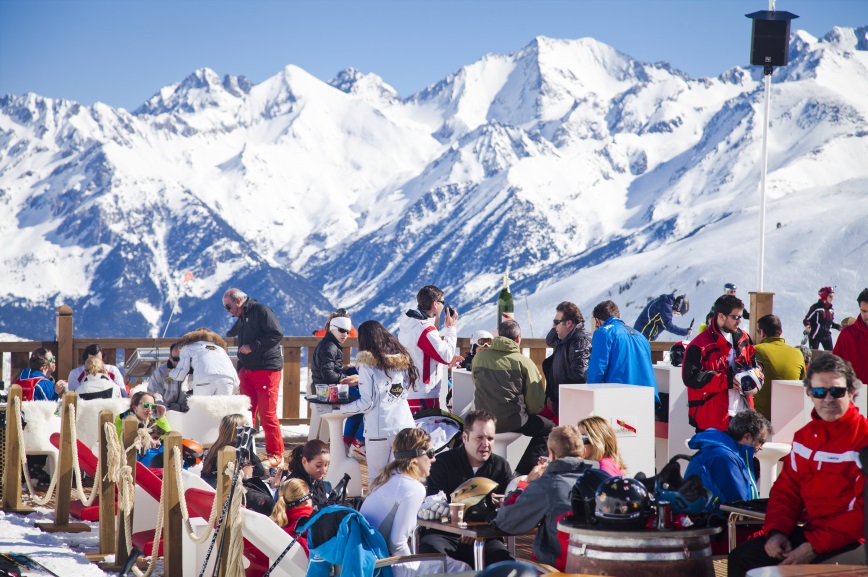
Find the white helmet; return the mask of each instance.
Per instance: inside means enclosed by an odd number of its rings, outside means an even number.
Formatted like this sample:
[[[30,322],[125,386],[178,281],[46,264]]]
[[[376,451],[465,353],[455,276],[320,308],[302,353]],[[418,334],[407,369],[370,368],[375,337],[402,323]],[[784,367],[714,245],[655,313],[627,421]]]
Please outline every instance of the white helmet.
[[[483,330],[477,330],[472,333],[470,340],[470,345],[480,345],[479,341],[482,339],[486,339],[493,340],[493,335],[489,331]]]
[[[739,373],[735,374],[734,378],[736,382],[740,384],[742,392],[747,395],[754,395],[760,391],[763,385],[764,380],[762,370],[759,368],[750,368]]]

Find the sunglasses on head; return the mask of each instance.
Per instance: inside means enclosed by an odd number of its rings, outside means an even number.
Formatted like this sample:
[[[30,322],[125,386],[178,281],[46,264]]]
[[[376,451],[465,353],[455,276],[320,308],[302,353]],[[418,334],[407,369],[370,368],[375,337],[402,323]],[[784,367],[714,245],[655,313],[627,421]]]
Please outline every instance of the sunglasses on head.
[[[810,390],[811,396],[816,399],[824,399],[828,392],[834,399],[842,399],[846,394],[848,389],[845,387],[833,387],[829,388],[821,387],[812,387]]]
[[[402,451],[398,451],[394,452],[395,459],[402,458],[406,459],[419,457],[426,456],[430,459],[434,459],[436,452],[432,447],[427,449],[415,449]]]
[[[334,327],[339,333],[344,334],[349,334],[350,332],[350,330],[338,327]]]

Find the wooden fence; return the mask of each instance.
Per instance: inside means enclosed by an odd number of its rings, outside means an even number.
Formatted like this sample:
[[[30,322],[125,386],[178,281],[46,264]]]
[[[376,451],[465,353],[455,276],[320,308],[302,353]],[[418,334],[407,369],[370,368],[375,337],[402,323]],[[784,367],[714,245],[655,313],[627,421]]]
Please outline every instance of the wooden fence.
[[[89,344],[99,344],[103,349],[103,358],[106,363],[118,365],[118,358],[124,358],[124,365],[138,348],[168,348],[178,338],[75,338],[73,334],[73,311],[69,306],[63,305],[57,310],[56,341],[0,342],[0,374],[3,374],[5,353],[11,353],[10,381],[14,381],[20,371],[28,365],[29,353],[39,347],[44,347],[54,352],[57,358],[56,378],[64,379],[74,367],[81,365],[82,352]],[[306,390],[307,383],[302,381],[302,361],[315,347],[319,341],[318,337],[285,336],[281,342],[284,354],[282,425],[309,424],[309,418],[299,416],[301,393]],[[539,338],[522,339],[522,348],[529,349],[529,356],[540,369],[547,354],[545,339]],[[662,360],[664,352],[669,350],[673,342],[651,342],[652,361]],[[357,346],[356,339],[347,339],[344,349],[344,359],[348,361],[352,352]],[[463,354],[469,350],[469,338],[458,338],[458,345]],[[235,346],[235,339],[226,339],[229,346]]]

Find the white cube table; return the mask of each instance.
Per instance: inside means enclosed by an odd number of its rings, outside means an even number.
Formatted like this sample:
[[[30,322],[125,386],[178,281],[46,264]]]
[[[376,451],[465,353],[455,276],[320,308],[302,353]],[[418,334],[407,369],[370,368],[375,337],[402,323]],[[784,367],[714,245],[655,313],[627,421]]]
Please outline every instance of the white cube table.
[[[686,443],[695,433],[695,428],[688,423],[688,408],[687,389],[683,383],[682,372],[682,367],[665,362],[654,365],[654,372],[659,393],[665,393],[669,394],[668,409],[668,437],[666,443],[666,454],[656,454],[656,463],[658,471],[676,454],[690,454],[694,452],[687,448]],[[686,461],[680,461],[682,475],[686,467]]]
[[[772,426],[775,432],[772,438],[776,442],[791,444],[795,433],[810,421],[810,414],[814,407],[812,399],[806,394],[806,390],[801,380],[773,380],[771,384],[772,414]],[[868,394],[868,385],[863,385],[855,401],[861,414],[866,416],[866,394]]]
[[[559,389],[559,424],[564,425],[577,424],[580,420],[593,415],[601,416],[609,421],[615,430],[621,457],[628,469],[627,473],[631,476],[641,471],[650,477],[655,472],[654,452],[655,432],[654,417],[654,390],[650,387],[613,383],[589,384],[561,385]]]
[[[463,419],[467,414],[473,410],[474,396],[475,389],[470,371],[463,369],[453,369],[452,374],[452,413]]]

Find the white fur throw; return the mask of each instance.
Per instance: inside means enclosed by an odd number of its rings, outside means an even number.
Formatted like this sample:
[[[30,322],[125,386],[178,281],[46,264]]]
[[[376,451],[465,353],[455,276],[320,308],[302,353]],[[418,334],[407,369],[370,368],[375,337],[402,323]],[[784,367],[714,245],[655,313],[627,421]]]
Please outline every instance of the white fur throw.
[[[129,399],[119,398],[108,399],[78,400],[76,410],[76,420],[77,436],[80,441],[92,449],[98,446],[99,439],[98,426],[99,413],[104,410],[108,409],[116,416],[130,408],[130,403]]]
[[[188,398],[189,411],[185,413],[178,413],[174,411],[168,411],[166,417],[172,429],[180,432],[185,439],[193,439],[203,444],[212,444],[216,439],[220,422],[225,415],[237,413],[244,415],[247,421],[251,423],[250,400],[246,395],[227,395],[199,396],[193,395]]]
[[[49,450],[53,449],[50,439],[51,434],[60,431],[60,417],[55,415],[60,405],[55,401],[38,400],[22,402],[22,410],[26,424],[23,430],[24,447],[27,452]]]

